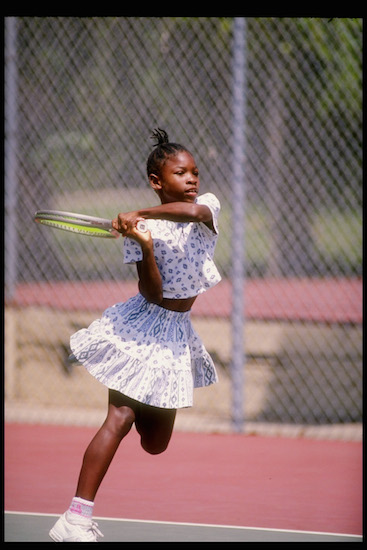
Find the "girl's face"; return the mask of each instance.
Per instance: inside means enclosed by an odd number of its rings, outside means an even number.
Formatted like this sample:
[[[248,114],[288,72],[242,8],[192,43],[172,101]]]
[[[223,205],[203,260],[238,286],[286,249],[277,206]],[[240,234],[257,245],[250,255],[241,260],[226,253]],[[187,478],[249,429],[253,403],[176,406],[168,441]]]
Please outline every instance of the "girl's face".
[[[175,155],[168,158],[162,167],[159,175],[151,174],[149,178],[152,187],[158,194],[162,203],[175,202],[194,202],[198,194],[200,185],[199,178],[199,172],[194,159],[191,154],[185,151],[180,151]]]

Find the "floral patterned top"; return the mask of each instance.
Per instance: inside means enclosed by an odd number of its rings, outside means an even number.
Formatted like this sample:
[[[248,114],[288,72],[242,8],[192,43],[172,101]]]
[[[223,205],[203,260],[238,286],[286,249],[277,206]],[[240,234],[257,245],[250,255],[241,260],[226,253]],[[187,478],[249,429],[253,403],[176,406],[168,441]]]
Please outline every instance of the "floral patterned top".
[[[221,277],[213,261],[214,252],[218,236],[218,217],[220,209],[220,202],[214,194],[208,192],[198,197],[195,202],[207,206],[211,210],[214,230],[209,229],[204,223],[184,222],[184,223],[158,219],[147,219],[147,224],[153,239],[154,253],[156,262],[162,278],[163,294],[165,298],[181,299],[196,296],[204,292],[219,282]],[[124,263],[134,263],[142,260],[142,251],[140,246],[134,239],[124,238]]]

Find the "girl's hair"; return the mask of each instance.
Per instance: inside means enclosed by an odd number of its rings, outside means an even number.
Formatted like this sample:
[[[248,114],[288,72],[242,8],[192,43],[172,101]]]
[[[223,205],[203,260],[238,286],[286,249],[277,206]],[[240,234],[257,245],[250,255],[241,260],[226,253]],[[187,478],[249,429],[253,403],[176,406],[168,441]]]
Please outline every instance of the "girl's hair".
[[[185,147],[179,144],[170,142],[167,134],[164,130],[157,128],[152,134],[151,139],[157,140],[154,145],[154,149],[149,156],[147,162],[147,172],[148,178],[151,173],[159,175],[161,168],[169,157],[177,154],[178,152],[183,151],[189,152]]]

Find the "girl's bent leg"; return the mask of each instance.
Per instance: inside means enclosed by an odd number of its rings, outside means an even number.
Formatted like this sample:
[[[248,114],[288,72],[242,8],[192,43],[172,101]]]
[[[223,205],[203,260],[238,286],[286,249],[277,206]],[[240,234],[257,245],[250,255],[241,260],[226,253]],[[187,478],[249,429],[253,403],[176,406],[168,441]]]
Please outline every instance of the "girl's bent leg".
[[[145,451],[151,454],[159,454],[165,451],[170,441],[174,425],[176,414],[176,409],[164,409],[146,405],[140,404],[135,422],[136,428],[141,438],[141,445]]]
[[[130,399],[117,392],[109,389],[109,398],[108,413],[104,423],[90,443],[84,455],[83,462],[79,477],[76,496],[93,502],[98,489],[104,477],[121,441],[129,432],[135,420],[135,413]]]

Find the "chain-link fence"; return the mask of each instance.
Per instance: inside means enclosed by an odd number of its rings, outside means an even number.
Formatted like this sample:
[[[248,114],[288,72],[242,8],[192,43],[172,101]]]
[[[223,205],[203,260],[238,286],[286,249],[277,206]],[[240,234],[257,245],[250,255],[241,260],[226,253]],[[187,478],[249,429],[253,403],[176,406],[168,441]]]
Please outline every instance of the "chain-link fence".
[[[216,260],[224,281],[196,301],[192,319],[218,366],[220,384],[195,392],[196,407],[180,414],[178,422],[190,429],[219,429],[231,427],[233,394],[232,351],[233,333],[232,312],[233,244],[237,238],[243,243],[245,277],[243,283],[245,321],[243,331],[244,350],[242,393],[245,423],[331,424],[361,422],[362,332],[361,325],[362,205],[362,19],[272,18],[247,18],[243,54],[244,65],[245,161],[244,227],[235,224],[233,186],[233,96],[234,22],[233,18],[135,17],[21,17],[5,19],[5,222],[5,288],[6,292],[5,339],[5,395],[8,418],[39,419],[66,423],[71,417],[85,424],[106,411],[106,390],[80,367],[73,367],[67,362],[69,334],[99,316],[104,308],[137,292],[135,269],[122,264],[122,240],[108,242],[41,227],[32,222],[36,209],[68,210],[107,217],[141,206],[157,204],[147,182],[145,163],[153,143],[149,139],[153,127],[165,128],[171,139],[192,150],[201,173],[201,192],[214,191],[222,204]]]

